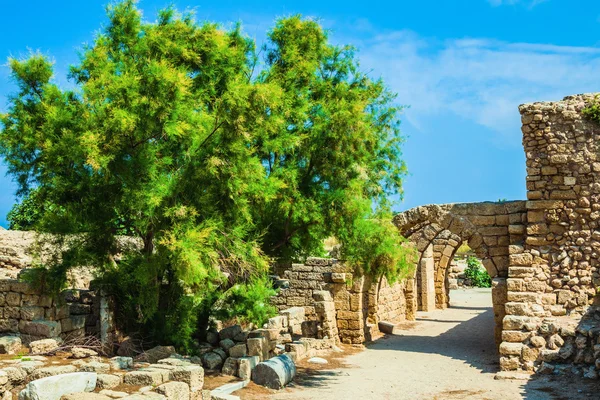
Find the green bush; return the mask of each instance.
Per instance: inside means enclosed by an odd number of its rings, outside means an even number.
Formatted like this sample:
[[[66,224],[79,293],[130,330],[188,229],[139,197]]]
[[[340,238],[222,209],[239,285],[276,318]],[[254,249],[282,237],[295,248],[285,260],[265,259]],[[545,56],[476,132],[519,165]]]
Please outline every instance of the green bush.
[[[491,287],[491,278],[487,272],[483,267],[480,262],[476,257],[470,256],[467,259],[467,267],[464,272],[466,279],[470,279],[472,283],[472,286],[483,288],[487,288]]]

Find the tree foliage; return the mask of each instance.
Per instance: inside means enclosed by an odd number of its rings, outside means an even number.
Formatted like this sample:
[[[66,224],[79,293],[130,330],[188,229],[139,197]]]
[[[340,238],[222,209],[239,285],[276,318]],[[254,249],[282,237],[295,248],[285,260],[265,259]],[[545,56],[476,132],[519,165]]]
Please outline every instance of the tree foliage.
[[[107,7],[109,24],[81,54],[80,63],[69,70],[74,89],[60,89],[53,81],[53,63],[38,53],[24,60],[10,59],[10,67],[19,91],[10,98],[9,112],[0,117],[0,151],[18,185],[18,196],[41,205],[27,227],[68,237],[69,247],[48,267],[59,278],[73,265],[101,266],[103,287],[119,298],[125,320],[138,325],[160,327],[157,337],[176,340],[187,347],[199,312],[225,296],[238,304],[264,301],[273,291],[256,289],[264,286],[270,258],[293,260],[323,253],[323,240],[333,234],[342,244],[342,255],[357,271],[398,280],[410,267],[409,253],[391,222],[391,196],[401,196],[401,182],[406,170],[401,157],[400,110],[384,83],[361,71],[353,47],[330,45],[327,34],[317,22],[296,16],[279,20],[271,31],[261,59],[253,41],[244,35],[239,25],[228,31],[213,23],[196,24],[192,14],[180,14],[171,8],[161,11],[155,23],[144,22],[134,1],[129,0]],[[140,242],[117,261],[117,235],[134,235]],[[248,310],[246,318],[260,320],[268,317],[270,310]]]

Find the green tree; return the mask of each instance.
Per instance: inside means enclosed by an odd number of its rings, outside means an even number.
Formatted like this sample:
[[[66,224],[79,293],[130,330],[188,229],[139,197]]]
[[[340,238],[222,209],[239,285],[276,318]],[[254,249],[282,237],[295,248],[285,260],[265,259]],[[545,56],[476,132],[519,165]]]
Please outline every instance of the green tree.
[[[260,322],[273,311],[267,301],[273,290],[264,290],[270,257],[292,260],[322,252],[323,240],[332,234],[342,243],[342,254],[359,272],[399,279],[410,267],[410,254],[391,222],[391,195],[401,195],[401,179],[406,170],[400,153],[399,110],[382,81],[371,81],[360,69],[352,48],[328,45],[327,35],[316,22],[295,17],[280,20],[270,33],[264,63],[257,58],[254,42],[243,35],[239,26],[227,31],[212,23],[197,24],[191,14],[179,14],[172,9],[161,11],[155,24],[143,21],[134,1],[128,0],[108,7],[109,25],[82,53],[80,63],[69,70],[75,89],[63,90],[52,82],[52,64],[39,53],[24,60],[10,59],[11,74],[18,86],[7,114],[1,116],[0,150],[19,186],[18,194],[44,205],[31,225],[38,231],[54,233],[61,254],[43,270],[43,280],[53,291],[61,288],[68,268],[77,265],[99,265],[101,285],[117,298],[124,323],[147,330],[156,337],[188,348],[198,325],[203,326],[214,305],[229,301],[236,314]],[[137,245],[122,249],[117,246],[120,233],[137,237]],[[266,308],[236,305],[262,302]]]

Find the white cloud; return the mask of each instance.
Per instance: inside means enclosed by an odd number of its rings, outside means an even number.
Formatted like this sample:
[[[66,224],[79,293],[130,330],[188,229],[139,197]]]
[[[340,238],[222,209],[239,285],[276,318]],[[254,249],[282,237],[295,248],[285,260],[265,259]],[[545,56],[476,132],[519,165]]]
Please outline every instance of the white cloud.
[[[399,94],[399,103],[411,105],[405,116],[417,129],[430,118],[447,111],[492,129],[504,137],[509,136],[512,142],[520,133],[518,127],[519,122],[518,105],[524,102],[561,99],[567,95],[578,93],[600,91],[600,48],[558,46],[546,44],[510,43],[487,39],[467,38],[440,41],[422,37],[410,31],[397,31],[355,43],[361,50],[359,56],[363,67],[376,77],[382,76],[391,88]]]
[[[526,1],[518,0],[487,0],[489,4],[495,7],[506,5],[511,5],[522,4],[526,6],[527,8],[531,9],[540,4],[544,3],[550,0],[524,0]]]

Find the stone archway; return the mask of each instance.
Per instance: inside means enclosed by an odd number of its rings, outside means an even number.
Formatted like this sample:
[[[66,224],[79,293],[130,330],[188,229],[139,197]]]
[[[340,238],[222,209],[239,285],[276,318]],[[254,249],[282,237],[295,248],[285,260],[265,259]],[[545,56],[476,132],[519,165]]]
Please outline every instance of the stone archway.
[[[435,307],[440,308],[447,308],[449,291],[446,285],[446,272],[454,255],[462,242],[467,242],[481,260],[487,271],[493,279],[492,298],[496,324],[495,333],[497,343],[501,343],[502,321],[505,315],[505,305],[507,301],[506,284],[509,263],[510,245],[522,245],[526,215],[525,201],[509,202],[460,203],[454,204],[421,206],[396,215],[394,221],[401,234],[414,244],[419,254],[419,259],[412,284],[407,284],[405,290],[407,317],[414,317],[416,310],[430,310]]]

